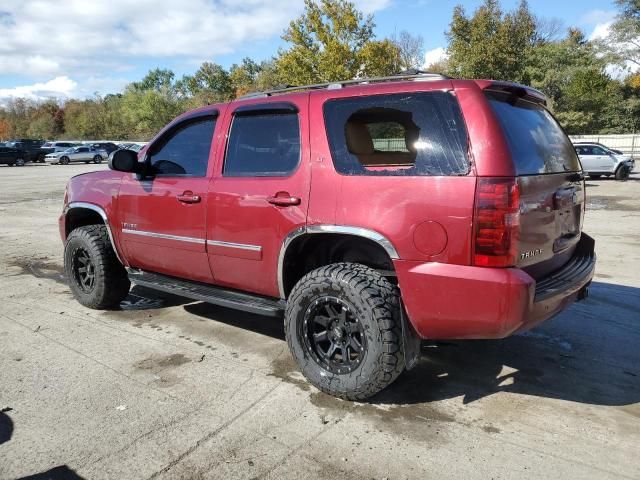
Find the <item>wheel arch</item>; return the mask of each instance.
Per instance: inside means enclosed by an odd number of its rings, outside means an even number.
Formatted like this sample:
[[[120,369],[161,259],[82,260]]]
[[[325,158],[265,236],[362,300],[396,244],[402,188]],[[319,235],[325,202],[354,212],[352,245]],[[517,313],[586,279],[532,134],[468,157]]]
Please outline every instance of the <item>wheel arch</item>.
[[[303,276],[310,271],[330,263],[349,261],[364,264],[373,268],[384,270],[393,270],[393,260],[400,258],[397,251],[391,241],[378,232],[361,227],[334,225],[312,225],[297,228],[289,233],[283,242],[278,259],[278,286],[281,299],[286,299],[294,285]],[[292,258],[304,258],[304,262],[291,262]]]
[[[123,266],[125,265],[116,245],[112,232],[107,214],[103,208],[94,204],[83,202],[71,202],[66,206],[64,211],[65,223],[65,240],[74,229],[87,225],[102,224],[106,227],[111,245],[117,258]]]

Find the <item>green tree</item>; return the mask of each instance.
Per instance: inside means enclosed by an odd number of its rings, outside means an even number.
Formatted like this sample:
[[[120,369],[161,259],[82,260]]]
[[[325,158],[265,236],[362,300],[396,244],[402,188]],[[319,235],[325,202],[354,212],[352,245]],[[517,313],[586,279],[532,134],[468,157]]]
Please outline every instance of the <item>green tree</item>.
[[[454,76],[466,78],[489,78],[514,81],[526,81],[525,72],[528,57],[535,45],[536,37],[536,28],[535,19],[529,10],[527,0],[522,0],[515,12],[503,13],[498,0],[485,0],[471,18],[467,16],[463,7],[459,5],[454,8],[453,17],[449,30],[446,34],[449,42],[448,49],[448,68]]]
[[[321,0],[317,2],[310,0],[305,0],[305,12],[297,19],[292,21],[282,38],[291,45],[288,49],[280,51],[275,61],[277,76],[283,84],[300,85],[356,78],[374,74],[379,75],[388,75],[397,73],[400,67],[398,47],[390,41],[375,41],[373,16],[366,17],[357,9],[353,3],[346,0]]]
[[[601,49],[609,55],[609,59],[625,67],[629,63],[640,67],[640,0],[616,0],[616,3],[621,10],[615,21],[611,26],[608,38],[600,42]]]
[[[183,95],[191,97],[191,104],[195,106],[200,106],[212,103],[228,101],[234,97],[234,92],[232,83],[229,74],[224,68],[217,64],[210,62],[204,62],[194,74],[190,76],[185,76],[177,83],[177,89]]]

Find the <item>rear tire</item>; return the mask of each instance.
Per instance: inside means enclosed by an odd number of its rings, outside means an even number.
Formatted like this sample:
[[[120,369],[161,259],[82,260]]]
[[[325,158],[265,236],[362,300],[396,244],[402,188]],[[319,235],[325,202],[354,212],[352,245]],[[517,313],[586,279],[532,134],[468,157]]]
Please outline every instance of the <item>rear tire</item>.
[[[620,166],[616,171],[615,175],[615,179],[619,181],[627,181],[630,175],[630,169],[626,166]]]
[[[65,272],[69,286],[75,298],[84,306],[94,309],[104,309],[118,307],[120,303],[128,294],[130,287],[130,283],[126,270],[117,258],[113,250],[106,227],[102,225],[90,225],[77,228],[70,233],[65,244],[64,257]]]
[[[101,156],[100,155],[96,155],[95,157],[94,155],[93,162],[96,164],[100,164],[102,161],[103,160]]]
[[[25,163],[26,163],[24,158],[20,158],[16,160],[15,165],[20,167],[25,165]]]
[[[285,315],[285,333],[290,350],[303,374],[314,386],[328,394],[351,400],[363,400],[381,391],[394,381],[404,369],[399,294],[398,288],[376,271],[361,264],[349,263],[337,263],[314,270],[303,277],[293,289],[288,300]]]

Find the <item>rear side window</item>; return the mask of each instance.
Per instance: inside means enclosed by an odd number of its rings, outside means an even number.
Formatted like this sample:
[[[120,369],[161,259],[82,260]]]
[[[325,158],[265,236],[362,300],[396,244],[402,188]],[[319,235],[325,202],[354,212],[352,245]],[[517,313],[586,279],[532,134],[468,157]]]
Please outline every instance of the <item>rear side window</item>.
[[[239,176],[287,176],[296,169],[300,158],[300,131],[298,117],[296,113],[274,113],[258,114],[254,113],[249,115],[236,115],[233,120],[228,142],[223,174],[228,177]]]
[[[190,176],[201,177],[206,175],[207,168],[215,124],[215,117],[202,117],[195,120],[190,120],[180,124],[154,144],[149,154],[151,164],[157,175],[172,176]]]
[[[445,92],[429,92],[371,96],[354,98],[330,100],[324,104],[324,117],[333,161],[337,172],[347,175],[402,175],[406,176],[429,175],[439,176],[466,175],[470,169],[467,154],[467,133],[457,100],[452,94]]]
[[[579,171],[581,168],[574,147],[558,123],[542,105],[516,98],[508,94],[493,92],[487,92],[487,98],[500,123],[510,149],[517,175],[530,175]]]

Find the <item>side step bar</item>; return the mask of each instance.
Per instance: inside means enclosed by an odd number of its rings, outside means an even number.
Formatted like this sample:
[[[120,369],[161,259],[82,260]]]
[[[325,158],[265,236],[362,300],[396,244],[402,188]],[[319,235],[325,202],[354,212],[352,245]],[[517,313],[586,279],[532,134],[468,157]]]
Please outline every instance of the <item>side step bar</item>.
[[[225,307],[262,315],[278,317],[283,315],[286,304],[283,300],[245,293],[201,283],[135,269],[127,268],[128,275],[131,282],[138,285],[165,292]]]

